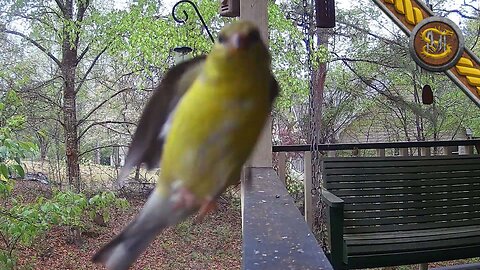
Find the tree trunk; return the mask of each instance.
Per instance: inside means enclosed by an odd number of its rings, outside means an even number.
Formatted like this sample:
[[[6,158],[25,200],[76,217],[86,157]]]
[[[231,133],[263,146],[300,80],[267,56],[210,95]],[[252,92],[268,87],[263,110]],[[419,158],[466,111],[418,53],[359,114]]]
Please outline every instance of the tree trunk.
[[[37,133],[38,145],[39,143],[40,158],[42,163],[42,165],[45,160],[47,155],[49,142],[41,135]]]
[[[415,122],[417,134],[416,133],[417,141],[424,141],[425,139],[423,135],[424,134],[423,125],[423,120],[422,116],[415,112]],[[422,104],[416,82],[416,75],[414,71],[412,74],[412,78],[414,90],[414,100],[417,104],[421,106]]]
[[[315,134],[312,134],[313,138],[309,140],[315,144],[325,143],[326,137],[321,135],[326,133],[322,131],[322,119],[325,81],[327,73],[327,63],[320,63],[318,69],[313,71],[312,80],[313,104],[309,104],[314,107],[312,108],[313,116],[312,123],[315,128]],[[312,162],[313,174],[313,185],[316,189],[315,195],[312,198],[312,203],[315,209],[313,214],[314,218],[314,224],[315,230],[319,232],[320,234],[321,243],[322,247],[326,247],[326,236],[323,231],[324,225],[324,206],[321,202],[320,195],[322,185],[320,177],[320,155],[319,151],[315,151],[311,154],[313,158]],[[317,47],[324,46],[328,47],[329,29],[317,28],[315,32],[317,37]]]
[[[65,135],[66,158],[67,164],[67,177],[70,187],[74,187],[77,192],[80,192],[80,171],[78,159],[79,155],[79,146],[78,141],[76,97],[75,80],[77,64],[78,33],[74,31],[68,30],[66,26],[64,26],[64,38],[62,46],[62,57],[61,69],[64,82],[63,97],[63,111]],[[73,4],[71,0],[65,3],[64,15],[66,20],[72,20],[73,16]]]
[[[66,152],[67,168],[67,174],[68,182],[71,187],[74,187],[77,192],[80,192],[80,172],[78,156],[79,154],[79,147],[77,137],[77,128],[76,109],[76,105],[75,94],[70,92],[68,86],[65,86],[64,93],[64,105],[63,112],[64,110],[65,133]]]

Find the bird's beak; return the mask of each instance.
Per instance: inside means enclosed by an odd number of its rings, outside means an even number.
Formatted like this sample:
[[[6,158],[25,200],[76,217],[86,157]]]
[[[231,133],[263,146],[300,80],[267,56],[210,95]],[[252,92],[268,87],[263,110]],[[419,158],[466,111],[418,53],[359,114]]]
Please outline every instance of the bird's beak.
[[[248,48],[253,44],[258,41],[258,37],[255,35],[250,34],[252,33],[235,33],[229,37],[228,43],[228,47],[233,51],[243,50]]]
[[[245,34],[241,33],[237,33],[233,35],[232,35],[229,40],[229,44],[231,48],[231,49],[236,50],[244,49],[248,47],[250,43],[248,39],[246,38]]]

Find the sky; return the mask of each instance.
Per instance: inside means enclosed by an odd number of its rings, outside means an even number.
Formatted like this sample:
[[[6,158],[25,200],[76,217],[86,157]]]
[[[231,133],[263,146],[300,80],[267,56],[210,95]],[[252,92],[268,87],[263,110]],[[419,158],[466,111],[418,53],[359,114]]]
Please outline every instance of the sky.
[[[353,4],[351,0],[335,0],[336,6],[345,9],[349,9],[365,5],[365,3],[368,3],[375,7],[374,1],[370,0],[363,0],[357,1],[357,5]],[[167,15],[170,12],[173,6],[179,0],[161,0],[165,4],[164,11]],[[448,18],[458,25],[460,24],[460,17],[455,14],[450,14]],[[463,1],[455,0],[453,4],[448,8],[454,9],[458,9]],[[370,26],[377,31],[383,31],[385,26],[375,25]],[[397,25],[395,27],[393,22],[388,28],[392,29],[396,29]],[[288,0],[278,0],[281,2],[290,1]],[[129,0],[116,0],[121,1],[129,2]],[[194,2],[200,0],[193,0]],[[479,1],[480,6],[480,0]]]
[[[335,0],[336,5],[341,8],[346,9],[352,8],[356,5],[352,5],[352,1],[350,0]],[[180,0],[161,0],[161,2],[165,5],[164,10],[164,12],[168,13],[172,11],[171,10],[174,4]],[[115,6],[118,8],[123,9],[128,7],[128,4],[132,2],[131,0],[115,0]],[[457,0],[451,5],[452,10],[453,9],[458,9],[463,1]],[[449,18],[457,23],[458,23],[460,17],[453,15],[452,14]],[[374,5],[373,1],[369,0],[365,0],[361,1],[357,1],[362,5],[362,2],[368,2]],[[280,2],[284,2],[289,0],[279,0]],[[197,0],[193,0],[194,2]],[[480,2],[479,0],[479,4],[480,6]]]
[[[336,0],[336,3],[342,7],[343,8],[347,8],[345,7],[351,6],[351,0]],[[164,0],[161,2],[165,3],[167,9],[171,10],[171,9],[173,6],[178,0]],[[280,2],[284,2],[289,0],[280,0]]]
[[[165,4],[165,8],[167,11],[171,11],[172,8],[175,3],[179,1],[180,0],[162,0],[162,3]],[[347,8],[351,6],[351,0],[335,0],[337,4],[338,5],[343,8]],[[116,0],[117,6],[117,8],[126,8],[131,1],[127,0]],[[280,0],[280,2],[284,2],[289,0]],[[217,0],[219,1],[221,0]]]

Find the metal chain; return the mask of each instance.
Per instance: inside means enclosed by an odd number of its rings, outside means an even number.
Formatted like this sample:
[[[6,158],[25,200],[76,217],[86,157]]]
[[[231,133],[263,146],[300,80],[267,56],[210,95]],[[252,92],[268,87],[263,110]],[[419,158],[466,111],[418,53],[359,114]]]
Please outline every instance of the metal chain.
[[[326,239],[324,221],[324,208],[319,197],[320,197],[321,188],[320,177],[320,154],[318,150],[319,139],[318,136],[318,129],[316,121],[317,107],[322,105],[320,104],[315,104],[315,93],[313,87],[313,81],[314,77],[312,61],[312,51],[313,45],[312,41],[311,28],[313,24],[313,3],[310,3],[310,8],[309,5],[308,0],[303,0],[303,15],[302,20],[303,32],[307,51],[306,64],[308,71],[309,104],[310,126],[309,142],[311,146],[312,168],[312,184],[311,193],[314,198],[317,197],[317,205],[316,210],[314,213],[314,228],[320,238],[321,245],[325,250],[326,246]]]

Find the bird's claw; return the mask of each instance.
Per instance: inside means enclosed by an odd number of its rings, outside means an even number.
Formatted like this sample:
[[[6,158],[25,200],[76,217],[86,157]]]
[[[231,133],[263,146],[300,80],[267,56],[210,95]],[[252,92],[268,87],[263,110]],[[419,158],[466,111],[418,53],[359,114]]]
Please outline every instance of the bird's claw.
[[[197,223],[201,222],[208,213],[215,210],[217,208],[217,204],[215,199],[210,198],[204,200],[201,206],[197,216],[194,222],[195,223]]]

